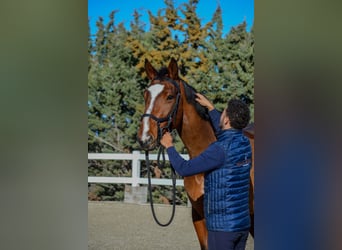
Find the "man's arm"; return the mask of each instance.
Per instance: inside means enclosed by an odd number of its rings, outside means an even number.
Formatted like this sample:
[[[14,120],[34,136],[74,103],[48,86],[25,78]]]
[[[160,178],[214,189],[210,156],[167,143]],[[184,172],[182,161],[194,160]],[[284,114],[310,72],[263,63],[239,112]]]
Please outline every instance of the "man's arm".
[[[216,135],[221,131],[220,124],[220,120],[221,114],[218,110],[214,109],[210,111],[209,114],[212,124],[212,126],[214,129],[214,131]]]
[[[195,100],[201,105],[207,108],[209,112],[215,108],[214,106],[206,97],[199,93],[196,93],[196,98]]]
[[[161,144],[167,149],[168,156],[170,161],[176,172],[182,176],[189,176],[200,173],[205,172],[221,167],[223,164],[225,159],[225,155],[223,149],[216,144],[212,144],[203,152],[198,156],[194,158],[187,161],[183,159],[173,146],[172,139],[171,135],[167,131],[164,135],[161,140]]]
[[[220,127],[220,121],[221,113],[215,109],[214,105],[209,101],[206,97],[199,93],[196,93],[197,98],[195,100],[201,105],[207,108],[208,109],[211,121],[216,134],[221,130]]]
[[[223,150],[217,145],[213,145],[208,147],[203,153],[196,157],[187,161],[181,157],[179,153],[175,150],[174,146],[168,148],[167,151],[170,161],[172,165],[178,174],[182,176],[189,176],[213,170],[222,166],[225,158]]]

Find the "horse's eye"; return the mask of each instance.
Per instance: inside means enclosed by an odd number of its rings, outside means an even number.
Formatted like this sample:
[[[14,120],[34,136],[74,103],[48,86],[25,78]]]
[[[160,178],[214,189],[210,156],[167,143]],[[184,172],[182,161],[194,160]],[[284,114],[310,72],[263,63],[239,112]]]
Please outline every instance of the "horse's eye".
[[[168,95],[167,98],[167,100],[171,100],[175,97],[172,95]]]

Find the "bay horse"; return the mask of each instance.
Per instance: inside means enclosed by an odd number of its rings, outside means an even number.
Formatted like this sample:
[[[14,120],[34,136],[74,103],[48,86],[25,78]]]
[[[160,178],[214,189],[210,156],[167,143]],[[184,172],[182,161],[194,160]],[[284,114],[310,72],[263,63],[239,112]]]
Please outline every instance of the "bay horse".
[[[147,151],[152,150],[159,146],[161,137],[165,129],[176,129],[180,137],[188,152],[190,158],[196,157],[217,139],[216,138],[206,109],[195,101],[195,96],[196,90],[179,77],[178,71],[178,66],[176,60],[172,58],[167,68],[164,67],[157,71],[146,58],[145,61],[145,70],[150,81],[151,81],[147,89],[144,93],[145,107],[137,137],[140,145],[142,149]],[[184,177],[184,187],[192,206],[192,221],[202,250],[207,249],[207,240],[208,234],[205,223],[203,203],[204,193],[204,173]],[[248,134],[253,135],[254,141],[254,131],[251,127]],[[250,201],[254,200],[253,192],[251,192]],[[251,232],[254,237],[254,231],[251,227]],[[253,207],[249,210],[254,213]]]

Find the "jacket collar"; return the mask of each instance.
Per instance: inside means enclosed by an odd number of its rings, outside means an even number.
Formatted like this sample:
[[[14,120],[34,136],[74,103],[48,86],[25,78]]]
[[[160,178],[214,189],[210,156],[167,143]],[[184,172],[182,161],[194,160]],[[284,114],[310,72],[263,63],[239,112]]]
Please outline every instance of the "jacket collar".
[[[241,134],[242,132],[243,131],[239,129],[229,128],[230,129],[220,130],[217,134],[217,139],[221,139],[232,135],[235,134]]]

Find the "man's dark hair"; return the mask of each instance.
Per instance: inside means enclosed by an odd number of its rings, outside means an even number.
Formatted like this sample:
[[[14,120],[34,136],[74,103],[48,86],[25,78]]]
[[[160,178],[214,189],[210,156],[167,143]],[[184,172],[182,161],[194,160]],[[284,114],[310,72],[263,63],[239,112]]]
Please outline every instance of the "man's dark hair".
[[[248,105],[244,102],[240,100],[236,99],[228,100],[228,104],[226,110],[226,114],[228,117],[230,121],[230,126],[236,129],[241,129],[245,128],[248,124],[250,119],[250,113]]]

